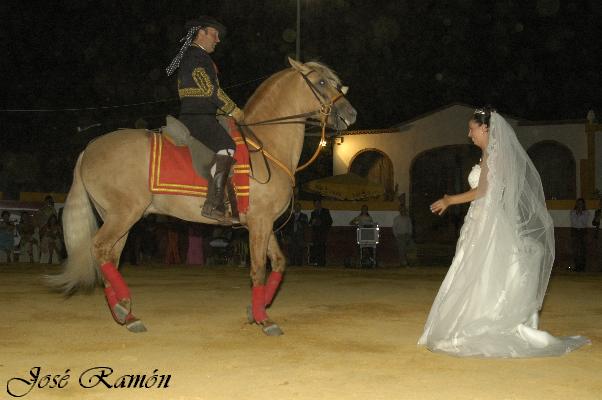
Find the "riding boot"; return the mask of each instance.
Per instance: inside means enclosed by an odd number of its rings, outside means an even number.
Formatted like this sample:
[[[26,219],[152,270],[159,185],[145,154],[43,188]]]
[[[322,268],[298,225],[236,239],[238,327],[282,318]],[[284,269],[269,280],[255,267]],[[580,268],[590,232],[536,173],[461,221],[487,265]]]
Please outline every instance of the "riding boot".
[[[230,204],[231,211],[232,217],[232,224],[240,224],[240,218],[237,201],[236,194],[232,180],[233,179],[228,179],[227,186],[226,185],[228,199]]]
[[[219,220],[224,220],[225,210],[224,199],[225,195],[226,185],[229,178],[230,169],[235,160],[231,157],[226,155],[217,154],[215,158],[215,165],[216,169],[212,179],[209,183],[208,194],[202,209],[202,215],[208,218]]]

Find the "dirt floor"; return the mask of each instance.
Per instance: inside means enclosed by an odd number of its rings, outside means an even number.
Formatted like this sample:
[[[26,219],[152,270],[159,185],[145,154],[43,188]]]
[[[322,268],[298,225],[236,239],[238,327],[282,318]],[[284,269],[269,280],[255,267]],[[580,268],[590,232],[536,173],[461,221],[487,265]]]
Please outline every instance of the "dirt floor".
[[[442,268],[368,270],[289,268],[282,289],[268,313],[286,331],[282,337],[266,337],[258,327],[245,323],[245,308],[250,298],[248,269],[235,267],[147,266],[125,266],[122,271],[132,290],[135,314],[145,322],[149,332],[134,335],[112,320],[101,291],[66,299],[45,289],[40,274],[56,271],[57,267],[28,264],[0,265],[0,374],[2,386],[0,398],[13,398],[6,390],[29,399],[363,399],[546,399],[581,400],[602,398],[602,274],[569,275],[564,274],[552,277],[540,327],[557,335],[583,334],[590,338],[594,344],[559,358],[506,360],[462,359],[433,353],[415,346],[433,299],[446,271]],[[147,375],[146,385],[152,388],[108,388],[91,375],[102,375],[95,367],[109,367],[102,380],[114,386],[122,375]],[[153,374],[171,376],[167,387],[158,387],[158,381],[148,380]],[[35,388],[30,370],[41,367]],[[53,381],[44,375],[60,375]]]

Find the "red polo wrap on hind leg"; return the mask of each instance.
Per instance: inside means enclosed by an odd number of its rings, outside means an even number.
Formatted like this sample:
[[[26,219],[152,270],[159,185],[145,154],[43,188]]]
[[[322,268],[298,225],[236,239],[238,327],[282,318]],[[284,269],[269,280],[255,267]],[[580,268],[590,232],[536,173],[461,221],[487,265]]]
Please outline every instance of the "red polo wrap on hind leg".
[[[274,297],[282,280],[283,276],[281,272],[272,271],[269,276],[266,284],[265,297],[265,305],[268,306],[272,303]]]
[[[118,303],[117,297],[112,287],[110,286],[104,288],[104,291],[107,302],[111,310],[112,310],[114,306]]]
[[[253,317],[256,322],[260,323],[268,319],[267,314],[265,308],[265,285],[257,286],[252,288],[252,307]]]
[[[130,298],[130,294],[129,289],[123,278],[115,266],[112,262],[108,262],[101,265],[101,271],[104,277],[108,282],[112,288],[116,296],[117,300],[128,299]]]

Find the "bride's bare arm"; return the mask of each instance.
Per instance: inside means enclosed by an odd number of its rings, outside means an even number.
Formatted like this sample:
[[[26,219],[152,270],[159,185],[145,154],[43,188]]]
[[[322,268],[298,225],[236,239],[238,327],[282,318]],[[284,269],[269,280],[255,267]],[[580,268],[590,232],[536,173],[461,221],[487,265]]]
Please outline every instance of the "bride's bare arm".
[[[430,208],[432,213],[435,213],[441,216],[449,206],[471,202],[476,199],[477,195],[477,187],[466,192],[454,195],[444,195],[444,197],[431,204]]]

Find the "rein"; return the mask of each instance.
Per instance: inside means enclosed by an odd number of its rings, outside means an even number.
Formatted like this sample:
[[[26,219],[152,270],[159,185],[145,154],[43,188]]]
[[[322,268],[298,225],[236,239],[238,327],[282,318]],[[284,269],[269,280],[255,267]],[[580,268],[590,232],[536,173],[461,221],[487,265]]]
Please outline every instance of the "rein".
[[[261,152],[268,172],[268,177],[266,181],[261,183],[266,184],[271,178],[271,171],[267,162],[268,158],[284,171],[289,176],[292,186],[295,187],[295,178],[294,174],[287,166],[266,150],[263,147],[263,143],[259,140],[250,127],[253,126],[272,125],[291,124],[299,123],[304,124],[310,124],[321,127],[321,138],[313,155],[307,162],[295,169],[295,173],[300,171],[306,168],[313,163],[319,154],[321,145],[325,139],[325,132],[328,118],[332,111],[334,103],[344,96],[341,92],[327,103],[322,101],[313,83],[306,77],[315,71],[311,70],[308,74],[301,73],[301,75],[320,104],[320,109],[312,112],[282,117],[246,124],[239,124],[240,127],[246,128],[246,131],[254,137],[250,138],[244,135],[244,139],[250,146],[254,147],[254,151],[250,149],[253,152]],[[320,123],[312,121],[300,120],[297,118],[310,118],[318,113],[320,114]]]

